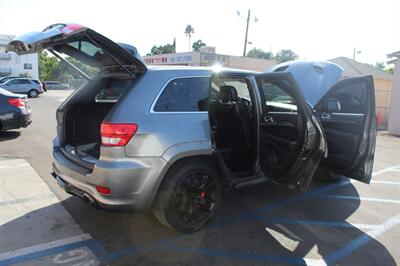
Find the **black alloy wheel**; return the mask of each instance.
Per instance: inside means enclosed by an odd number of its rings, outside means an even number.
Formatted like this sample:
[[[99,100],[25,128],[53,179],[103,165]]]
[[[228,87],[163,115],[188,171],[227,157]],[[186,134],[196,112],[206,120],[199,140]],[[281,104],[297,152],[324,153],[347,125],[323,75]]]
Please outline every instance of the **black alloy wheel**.
[[[212,161],[195,159],[195,160],[186,161],[173,165],[165,177],[159,190],[152,208],[155,216],[163,225],[175,230],[186,233],[198,231],[207,225],[215,215],[222,201],[223,185],[220,179],[218,170],[214,165]]]
[[[174,197],[174,206],[176,210],[177,216],[183,223],[190,225],[200,224],[206,222],[213,215],[217,199],[217,189],[214,177],[210,176],[209,174],[195,171],[190,175],[183,179],[177,187]]]

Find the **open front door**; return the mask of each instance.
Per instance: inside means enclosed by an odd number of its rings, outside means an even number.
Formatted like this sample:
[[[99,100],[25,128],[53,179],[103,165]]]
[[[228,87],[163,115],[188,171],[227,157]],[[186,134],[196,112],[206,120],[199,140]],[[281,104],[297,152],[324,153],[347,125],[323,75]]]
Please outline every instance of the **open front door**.
[[[342,174],[365,183],[369,183],[372,175],[372,171],[377,130],[377,121],[375,113],[375,98],[373,80],[372,76],[363,76],[342,80],[329,90],[327,94],[323,97],[315,107],[314,114],[320,118],[326,136],[328,149],[328,157],[322,161],[321,165],[336,173]]]
[[[259,157],[262,170],[266,176],[270,178],[275,183],[303,191],[307,190],[314,173],[320,161],[324,156],[326,149],[325,141],[320,124],[312,114],[311,108],[307,104],[296,82],[290,73],[268,73],[257,75],[256,77],[261,99],[261,116],[259,120]]]

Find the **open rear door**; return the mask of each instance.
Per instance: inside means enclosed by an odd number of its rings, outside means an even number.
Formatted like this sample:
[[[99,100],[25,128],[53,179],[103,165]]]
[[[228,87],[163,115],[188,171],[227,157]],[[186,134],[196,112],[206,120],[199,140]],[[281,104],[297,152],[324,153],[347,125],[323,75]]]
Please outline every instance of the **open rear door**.
[[[360,77],[350,78],[340,81],[328,91],[315,107],[314,113],[321,121],[326,136],[328,147],[328,157],[320,163],[329,170],[333,172],[347,176],[365,183],[369,183],[372,175],[377,128],[377,121],[375,113],[375,96],[372,76],[362,76]]]
[[[324,136],[320,124],[312,114],[312,111],[306,102],[296,82],[290,73],[268,73],[256,75],[257,84],[261,100],[261,115],[259,119],[259,159],[262,170],[266,176],[276,183],[293,189],[297,189],[303,191],[307,190],[316,169],[326,150],[326,146]]]

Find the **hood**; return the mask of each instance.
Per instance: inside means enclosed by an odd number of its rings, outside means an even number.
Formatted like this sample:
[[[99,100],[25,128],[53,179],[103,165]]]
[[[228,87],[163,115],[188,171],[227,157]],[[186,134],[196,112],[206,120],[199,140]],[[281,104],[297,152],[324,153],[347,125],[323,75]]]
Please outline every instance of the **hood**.
[[[339,66],[331,62],[321,61],[291,61],[279,64],[272,67],[266,72],[288,72],[292,74],[302,92],[304,97],[313,108],[319,101],[340,78],[343,69]]]

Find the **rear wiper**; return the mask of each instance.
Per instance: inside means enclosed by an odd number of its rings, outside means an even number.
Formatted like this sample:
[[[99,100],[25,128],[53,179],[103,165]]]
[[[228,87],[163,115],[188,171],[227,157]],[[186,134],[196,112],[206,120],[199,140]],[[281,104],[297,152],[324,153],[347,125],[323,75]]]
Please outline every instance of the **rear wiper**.
[[[48,49],[48,51],[54,55],[56,57],[67,64],[69,66],[80,75],[89,81],[91,81],[91,77],[85,73],[73,64],[61,56],[55,51],[51,49]]]

